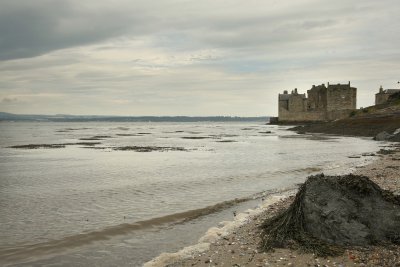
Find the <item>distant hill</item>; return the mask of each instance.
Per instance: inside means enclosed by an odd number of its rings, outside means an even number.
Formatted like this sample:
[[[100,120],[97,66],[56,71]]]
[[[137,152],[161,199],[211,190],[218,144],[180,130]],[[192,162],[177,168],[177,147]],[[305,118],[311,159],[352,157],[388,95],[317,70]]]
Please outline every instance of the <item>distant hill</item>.
[[[127,122],[208,122],[241,122],[250,121],[261,122],[265,122],[265,123],[269,121],[269,117],[241,117],[219,116],[204,116],[206,117],[196,116],[193,117],[189,116],[111,116],[89,115],[67,115],[63,114],[51,115],[39,115],[17,114],[8,113],[4,112],[0,112],[0,121],[41,121],[64,122],[77,122],[94,121]]]

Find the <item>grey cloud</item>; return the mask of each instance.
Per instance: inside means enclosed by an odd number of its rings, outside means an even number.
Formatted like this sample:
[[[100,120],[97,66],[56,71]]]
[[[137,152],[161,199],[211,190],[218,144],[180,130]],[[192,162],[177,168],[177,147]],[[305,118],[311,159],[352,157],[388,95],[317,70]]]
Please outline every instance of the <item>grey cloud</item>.
[[[185,49],[185,45],[190,47],[202,45],[198,41],[210,46],[253,46],[272,40],[289,41],[293,38],[299,38],[298,30],[326,27],[335,24],[334,20],[326,19],[326,11],[331,5],[315,10],[310,10],[310,4],[303,0],[305,4],[301,9],[278,9],[275,13],[268,10],[275,2],[267,1],[262,3],[258,9],[252,1],[243,12],[236,10],[226,2],[213,2],[177,1],[173,0],[165,1],[160,0],[155,4],[150,4],[144,1],[90,1],[66,0],[62,1],[50,0],[23,1],[3,0],[0,4],[0,60],[5,60],[38,56],[54,50],[100,42],[109,39],[122,36],[139,36],[157,34],[158,39],[171,34],[175,42],[167,41],[164,45],[178,49]],[[349,4],[345,9],[332,9],[335,11],[350,14]],[[174,37],[182,37],[181,41]]]
[[[55,50],[70,47],[94,43],[114,37],[123,35],[129,29],[138,28],[140,32],[142,16],[145,14],[140,12],[129,17],[129,11],[122,8],[97,8],[96,2],[86,5],[73,0],[65,1],[39,0],[35,1],[21,1],[5,0],[0,3],[0,60],[7,60],[11,59],[32,57],[43,54]]]

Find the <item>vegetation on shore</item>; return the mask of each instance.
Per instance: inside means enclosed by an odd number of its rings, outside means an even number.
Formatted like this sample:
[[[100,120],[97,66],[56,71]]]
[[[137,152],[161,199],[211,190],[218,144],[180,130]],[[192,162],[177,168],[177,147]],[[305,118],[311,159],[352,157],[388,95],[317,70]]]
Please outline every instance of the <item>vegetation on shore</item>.
[[[357,136],[374,137],[378,134],[384,131],[391,134],[400,128],[400,94],[398,93],[391,97],[387,103],[379,105],[372,106],[354,111],[350,114],[350,117],[345,119],[327,122],[318,122],[308,123],[289,129],[301,133],[307,132],[318,133]]]

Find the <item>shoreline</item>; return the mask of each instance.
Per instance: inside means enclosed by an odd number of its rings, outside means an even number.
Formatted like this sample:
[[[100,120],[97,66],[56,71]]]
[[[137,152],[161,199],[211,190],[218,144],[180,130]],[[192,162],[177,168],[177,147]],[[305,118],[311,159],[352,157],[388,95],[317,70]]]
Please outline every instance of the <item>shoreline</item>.
[[[375,246],[348,249],[342,256],[335,257],[319,258],[312,254],[303,254],[298,251],[282,248],[276,249],[272,252],[264,252],[259,250],[260,236],[261,231],[258,227],[265,219],[275,215],[281,210],[287,208],[291,203],[297,190],[295,192],[271,195],[255,210],[249,210],[236,216],[234,221],[226,222],[220,222],[218,226],[209,229],[197,244],[183,249],[175,253],[164,253],[143,265],[147,267],[155,267],[166,266],[170,267],[187,266],[400,266],[400,246],[393,245],[389,247]],[[377,159],[355,168],[351,173],[366,176],[379,185],[383,189],[389,190],[400,195],[400,178],[398,174],[400,167],[400,144],[388,144],[383,147],[391,147],[394,153],[376,154]]]

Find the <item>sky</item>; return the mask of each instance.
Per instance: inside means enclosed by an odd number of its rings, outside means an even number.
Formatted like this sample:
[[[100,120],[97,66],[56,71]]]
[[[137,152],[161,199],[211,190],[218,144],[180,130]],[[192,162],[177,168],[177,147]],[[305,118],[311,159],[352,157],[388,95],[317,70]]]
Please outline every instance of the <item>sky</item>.
[[[228,116],[261,116],[278,115],[278,93],[296,88],[303,94],[314,84],[348,83],[357,88],[357,107],[373,106],[374,96],[381,85],[386,89],[399,88],[400,72],[400,1],[396,0],[229,0],[159,0],[155,1],[121,0],[0,0],[0,111],[22,114],[48,114],[152,116],[174,115],[203,116],[223,115]]]

